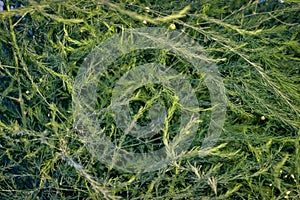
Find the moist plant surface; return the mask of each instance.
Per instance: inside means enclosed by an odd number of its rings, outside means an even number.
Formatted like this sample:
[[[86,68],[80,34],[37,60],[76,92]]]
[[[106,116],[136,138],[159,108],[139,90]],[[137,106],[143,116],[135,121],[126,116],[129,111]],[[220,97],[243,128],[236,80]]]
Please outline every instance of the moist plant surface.
[[[24,0],[0,0],[0,199],[202,199],[300,199],[300,0],[219,1],[197,0],[148,1],[118,0],[70,0],[66,1]],[[200,55],[189,55],[189,51],[184,51],[185,58],[175,53],[184,50],[179,43],[152,38],[156,45],[161,43],[174,49],[135,49],[132,43],[132,51],[116,58],[99,77],[87,77],[85,82],[80,82],[82,66],[90,59],[91,52],[117,35],[123,40],[126,30],[144,30],[148,28],[164,29],[170,33],[175,32],[192,39],[183,43],[195,48],[201,46]],[[180,124],[184,121],[188,124],[199,123],[192,141],[169,162],[154,170],[131,172],[116,168],[117,162],[104,162],[96,155],[108,156],[100,147],[102,138],[126,151],[144,155],[181,140]],[[131,91],[122,90],[115,94],[118,84],[130,85],[132,80],[120,79],[141,66],[154,62],[178,72],[173,77],[182,76],[191,86],[199,106],[192,109],[184,106],[174,91],[164,85],[148,83]],[[219,87],[224,86],[224,95],[226,102],[226,119],[217,138],[205,139],[211,124],[219,124],[218,120],[212,121],[215,108],[211,101],[213,92],[206,81],[207,74],[196,71],[189,57],[198,58],[205,63],[212,63],[218,70],[218,76],[222,81],[216,79],[215,84]],[[95,84],[93,108],[100,131],[86,137],[88,130],[82,129],[75,119],[88,105],[81,107],[74,103],[76,89],[92,80]],[[130,93],[128,111],[132,120],[141,127],[151,127],[156,133],[149,133],[142,128],[136,131],[141,137],[127,133],[118,123],[126,120],[128,116],[121,112],[112,112],[109,108],[120,105],[113,99]],[[180,121],[184,111],[198,112],[197,119]],[[124,161],[129,165],[143,168],[141,163]],[[158,77],[168,78],[162,69]],[[92,124],[87,117],[82,119],[83,123]],[[163,155],[167,157],[174,153],[170,151]],[[210,148],[200,148],[210,143]],[[189,91],[185,86],[181,91]],[[162,120],[153,122],[153,118]]]

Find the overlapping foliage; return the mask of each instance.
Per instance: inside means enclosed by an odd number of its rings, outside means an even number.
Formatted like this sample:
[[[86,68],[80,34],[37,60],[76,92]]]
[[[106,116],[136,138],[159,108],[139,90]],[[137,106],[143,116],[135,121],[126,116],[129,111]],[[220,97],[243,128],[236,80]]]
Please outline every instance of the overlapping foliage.
[[[258,1],[196,1],[136,1],[124,0],[114,1],[78,0],[60,1],[6,0],[4,4],[4,11],[0,11],[0,154],[0,199],[7,199],[215,199],[300,199],[300,34],[299,15],[300,1],[294,0],[278,1],[274,0]],[[167,27],[174,23],[178,31],[183,31],[204,47],[209,55],[217,64],[225,85],[228,104],[227,119],[219,143],[204,157],[198,157],[202,137],[196,138],[190,149],[181,159],[158,171],[141,174],[133,174],[120,172],[100,162],[87,151],[79,133],[73,128],[72,105],[72,94],[73,84],[79,68],[85,58],[99,43],[116,34],[121,33],[124,28],[155,27]],[[99,97],[99,102],[104,105],[110,102],[110,86],[114,82],[133,65],[154,60],[169,66],[178,66],[191,82],[200,80],[201,76],[188,69],[188,64],[172,55],[166,55],[164,51],[148,52],[136,52],[126,56],[109,71],[104,78],[101,88],[106,88]],[[199,101],[204,104],[210,97],[205,85],[197,88]],[[205,120],[201,127],[204,132],[208,124]],[[141,97],[147,99],[148,92],[143,91]]]

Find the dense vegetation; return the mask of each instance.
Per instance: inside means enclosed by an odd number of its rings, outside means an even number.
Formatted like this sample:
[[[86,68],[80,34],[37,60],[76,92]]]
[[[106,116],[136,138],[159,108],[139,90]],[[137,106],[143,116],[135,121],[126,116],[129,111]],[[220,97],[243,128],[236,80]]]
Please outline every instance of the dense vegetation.
[[[65,1],[25,0],[5,0],[3,9],[0,13],[0,193],[0,199],[202,199],[300,199],[300,0],[258,0],[220,1],[196,0],[149,1],[119,0],[108,1],[98,0],[69,0]],[[81,65],[92,50],[99,44],[124,30],[141,27],[159,27],[181,31],[190,36],[205,49],[208,59],[216,63],[226,89],[227,105],[226,120],[221,136],[213,148],[203,152],[197,147],[201,145],[202,135],[209,125],[209,119],[203,119],[197,135],[190,148],[175,161],[165,167],[155,171],[144,173],[126,173],[101,162],[87,150],[84,140],[73,125],[72,93],[74,81]],[[185,75],[192,84],[202,107],[210,114],[209,91],[201,81],[201,76],[191,69],[187,61],[162,50],[144,51],[136,51],[124,56],[108,69],[100,81],[97,99],[97,107],[109,105],[112,85],[131,68],[154,60],[168,66],[174,66],[176,70]],[[141,100],[131,104],[133,112],[138,113],[144,102],[151,101],[151,91],[160,90],[167,107],[174,101],[171,93],[154,84],[135,93]],[[118,137],[121,130],[113,130],[114,117],[107,117],[107,132],[114,131]],[[147,115],[139,119],[141,124],[147,122]],[[135,138],[127,142],[136,143]]]

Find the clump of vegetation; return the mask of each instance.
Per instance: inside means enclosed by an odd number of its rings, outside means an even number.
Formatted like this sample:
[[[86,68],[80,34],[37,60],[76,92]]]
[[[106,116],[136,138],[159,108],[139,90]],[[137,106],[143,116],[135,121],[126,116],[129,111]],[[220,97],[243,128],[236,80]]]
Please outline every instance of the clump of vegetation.
[[[139,2],[128,0],[98,1],[94,0],[80,1],[73,0],[63,1],[5,0],[0,15],[0,199],[215,199],[300,199],[300,34],[300,22],[299,18],[300,4],[299,0],[233,1],[192,1],[188,0],[160,1],[143,1]],[[197,135],[190,148],[179,158],[165,167],[155,171],[146,173],[125,173],[101,162],[88,151],[79,131],[73,127],[72,93],[74,81],[81,65],[92,50],[100,43],[124,30],[141,27],[162,27],[183,32],[191,37],[206,50],[209,59],[217,64],[226,89],[227,105],[226,121],[218,143],[203,156],[200,147],[203,136],[209,125],[209,119],[204,118]],[[145,63],[155,61],[174,68],[186,76],[195,90],[200,105],[210,113],[210,92],[201,81],[201,75],[191,69],[188,62],[162,50],[141,52],[136,51],[122,57],[112,65],[100,80],[96,107],[101,108],[110,104],[112,85],[124,74],[133,67]],[[172,105],[173,100],[172,93],[159,86],[148,86],[136,92],[139,101],[131,103],[132,113],[136,114],[154,95],[161,94],[166,106]],[[107,116],[107,138],[113,141],[117,139],[108,132],[121,134],[120,130],[114,130],[114,117]],[[130,145],[137,143],[136,138],[127,138],[128,150],[143,152],[145,149]],[[147,112],[138,121],[142,124],[147,123]],[[176,114],[172,126],[176,129]],[[162,142],[158,140],[154,145]]]

